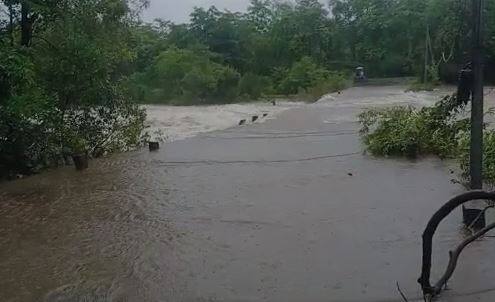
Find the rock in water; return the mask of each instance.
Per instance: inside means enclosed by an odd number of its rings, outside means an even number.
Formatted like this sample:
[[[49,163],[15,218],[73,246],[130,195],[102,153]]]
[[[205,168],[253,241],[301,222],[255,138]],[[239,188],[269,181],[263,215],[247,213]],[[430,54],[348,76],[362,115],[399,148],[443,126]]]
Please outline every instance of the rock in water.
[[[239,121],[239,125],[244,125],[246,123],[246,119],[243,119]]]
[[[258,116],[256,115],[254,116],[252,116],[252,122],[256,122],[254,121],[258,120]]]

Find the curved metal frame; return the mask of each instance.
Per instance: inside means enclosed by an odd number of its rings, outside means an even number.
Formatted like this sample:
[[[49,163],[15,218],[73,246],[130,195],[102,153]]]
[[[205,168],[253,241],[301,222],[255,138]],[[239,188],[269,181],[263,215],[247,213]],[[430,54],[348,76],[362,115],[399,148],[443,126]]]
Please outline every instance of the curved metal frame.
[[[451,199],[436,212],[429,221],[422,236],[423,244],[422,266],[421,275],[418,282],[421,286],[424,295],[432,297],[438,295],[453,273],[457,262],[458,257],[463,248],[495,227],[495,223],[489,225],[479,231],[465,240],[452,252],[450,252],[450,261],[444,274],[434,286],[431,285],[430,281],[432,254],[432,242],[433,236],[440,222],[456,208],[465,203],[472,200],[490,200],[495,201],[495,192],[475,191],[471,191],[459,195]]]

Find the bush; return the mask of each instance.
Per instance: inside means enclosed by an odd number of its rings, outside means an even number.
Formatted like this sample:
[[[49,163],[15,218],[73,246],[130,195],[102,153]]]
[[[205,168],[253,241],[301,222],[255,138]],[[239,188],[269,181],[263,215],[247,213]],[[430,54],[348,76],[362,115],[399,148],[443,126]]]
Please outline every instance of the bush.
[[[193,68],[199,68],[200,65],[205,65],[206,58],[201,57],[188,50],[183,50],[175,48],[171,48],[159,54],[154,63],[148,71],[146,79],[148,80],[148,84],[153,88],[158,88],[163,89],[164,93],[163,98],[168,100],[182,95],[182,81],[187,74],[192,72]]]
[[[278,86],[278,92],[284,94],[293,94],[297,93],[298,97],[306,101],[316,101],[323,95],[340,90],[346,87],[347,81],[343,74],[336,72],[331,72],[324,68],[320,67],[308,57],[304,57],[299,61],[293,64],[290,70],[286,71],[284,76],[284,70],[276,70],[275,77],[280,79]]]
[[[327,79],[322,80],[317,83],[313,86],[308,88],[304,91],[299,96],[308,102],[314,102],[320,99],[324,95],[332,92],[339,91],[347,87],[348,83],[347,79],[343,75],[339,73],[330,73]]]
[[[240,78],[240,74],[232,68],[227,66],[216,64],[216,71],[217,83],[215,93],[209,99],[214,102],[218,101],[223,102],[230,103],[234,102],[237,97],[239,93],[238,87]]]
[[[320,67],[309,57],[303,57],[301,60],[293,64],[293,65],[286,75],[278,85],[279,92],[285,94],[293,94],[297,93],[302,90],[305,90],[311,87],[313,87],[325,80],[329,77],[329,71],[325,69]]]
[[[495,186],[495,130],[485,130],[483,138],[483,156],[482,173],[483,179],[485,184],[489,185],[492,190]],[[470,137],[469,133],[465,132],[461,137],[460,141],[459,156],[458,156],[460,164],[461,171],[461,175],[466,182],[470,179]]]
[[[270,84],[270,80],[269,78],[253,74],[254,73],[245,73],[241,78],[239,84],[239,93],[242,95],[248,95],[251,99],[256,100],[260,98],[267,91],[271,85]]]
[[[217,80],[213,71],[211,70],[206,70],[195,67],[185,74],[179,86],[182,88],[182,95],[177,96],[185,98],[187,100],[199,100],[200,103],[204,103],[207,96],[211,96],[217,88]]]
[[[410,107],[397,107],[386,109],[368,110],[359,115],[359,119],[362,127],[361,132],[365,144],[368,151],[377,156],[399,156],[416,157],[420,155],[436,155],[442,158],[454,158],[458,160],[461,168],[461,176],[466,184],[469,180],[470,150],[470,119],[459,119],[459,113],[464,105],[457,103],[456,97],[447,97],[432,107],[417,109]],[[485,129],[483,145],[483,179],[485,184],[495,187],[495,129]]]
[[[455,114],[460,110],[455,97],[447,97],[432,107],[426,107],[418,110],[412,107],[395,107],[386,109],[365,111],[359,115],[359,120],[362,126],[361,131],[365,145],[372,154],[380,156],[400,156],[415,157],[422,155],[434,154],[442,158],[457,156],[459,144],[459,134],[467,130],[468,124],[467,119],[457,120]]]

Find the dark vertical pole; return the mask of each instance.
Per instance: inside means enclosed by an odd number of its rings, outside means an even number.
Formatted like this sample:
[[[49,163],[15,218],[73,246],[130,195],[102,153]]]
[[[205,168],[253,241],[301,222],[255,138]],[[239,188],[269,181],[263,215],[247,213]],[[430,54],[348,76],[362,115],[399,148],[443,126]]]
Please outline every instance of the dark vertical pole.
[[[9,15],[9,30],[10,42],[11,46],[14,46],[14,10],[13,5],[10,1],[8,5]]]
[[[471,139],[470,162],[470,186],[472,190],[482,189],[483,185],[482,173],[483,155],[483,61],[482,57],[483,43],[483,0],[472,0],[473,23],[472,26],[472,73],[473,77],[472,96],[471,123]],[[482,208],[485,206],[477,202],[473,201],[462,207],[463,213],[463,220],[466,225],[474,225],[478,228],[485,227],[485,217]]]
[[[428,43],[429,27],[428,22],[426,26],[425,41],[425,45],[424,62],[424,66],[423,83],[425,83],[426,84],[428,80]]]
[[[470,162],[470,183],[471,189],[482,189],[482,171],[483,127],[483,73],[482,50],[483,38],[482,40],[483,8],[483,0],[473,0],[473,46],[472,55],[473,79],[474,79],[473,88],[471,118],[471,139]]]

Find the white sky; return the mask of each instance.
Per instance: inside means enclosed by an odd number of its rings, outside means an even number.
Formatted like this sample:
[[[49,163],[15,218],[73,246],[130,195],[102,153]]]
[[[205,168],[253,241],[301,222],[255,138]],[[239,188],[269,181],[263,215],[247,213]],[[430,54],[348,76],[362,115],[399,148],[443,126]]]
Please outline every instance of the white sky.
[[[245,12],[250,0],[150,0],[150,7],[143,12],[142,16],[145,21],[151,21],[157,18],[159,18],[172,21],[176,23],[181,23],[189,21],[189,14],[195,6],[207,8],[214,4],[220,11],[226,9],[235,12]],[[329,0],[320,0],[321,3],[327,4]]]
[[[207,8],[214,4],[220,10],[227,9],[233,11],[245,11],[249,3],[249,0],[150,0],[150,7],[144,11],[142,15],[144,20],[151,21],[156,18],[160,18],[178,23],[189,21],[189,14],[192,10],[194,6],[203,7]]]

